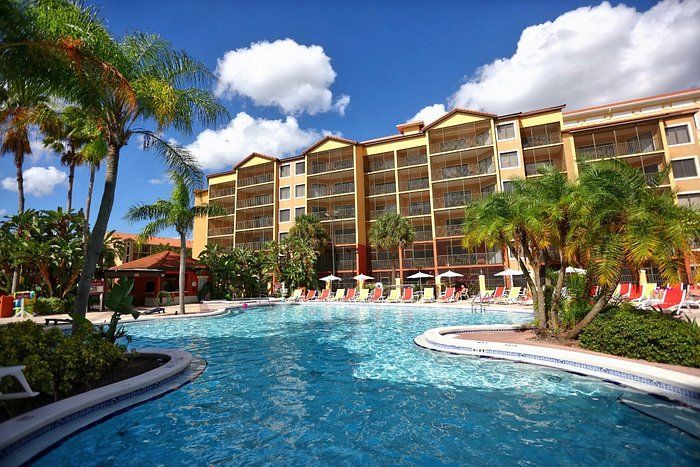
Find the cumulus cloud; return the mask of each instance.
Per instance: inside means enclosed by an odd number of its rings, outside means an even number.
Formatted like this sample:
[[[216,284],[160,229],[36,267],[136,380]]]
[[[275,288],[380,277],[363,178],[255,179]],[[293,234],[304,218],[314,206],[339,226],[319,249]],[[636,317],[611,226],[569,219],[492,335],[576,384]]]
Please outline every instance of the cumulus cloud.
[[[255,118],[242,111],[225,127],[217,130],[207,129],[201,132],[193,143],[189,144],[186,148],[194,154],[201,166],[205,169],[219,169],[232,166],[253,152],[268,154],[280,157],[291,154],[305,148],[330,132],[321,132],[314,130],[305,130],[300,128],[297,121],[294,117],[288,116],[285,120],[273,119]]]
[[[53,166],[45,167],[36,166],[38,167],[32,167],[23,171],[24,185],[24,195],[45,196],[52,194],[55,188],[60,185],[67,185],[67,174]],[[5,177],[0,183],[3,189],[17,192],[17,183],[15,177]]]
[[[162,185],[171,183],[171,181],[170,177],[166,174],[159,177],[149,179],[148,181],[150,184],[157,185]]]
[[[5,209],[0,209],[0,216],[5,216],[7,214],[7,210]]]
[[[317,45],[304,46],[291,39],[285,39],[272,42],[264,41],[253,43],[249,47],[228,51],[218,62],[216,71],[219,81],[216,93],[221,96],[231,96],[240,95],[249,98],[258,106],[276,106],[286,114],[293,115],[304,113],[315,114],[333,110],[343,115],[350,100],[350,96],[342,95],[333,103],[333,94],[330,88],[336,77],[336,73],[331,65],[331,60],[325,53],[323,48]]]
[[[444,104],[436,104],[427,106],[422,109],[406,122],[423,121],[426,126],[431,123],[446,114],[447,110]]]
[[[479,68],[474,75],[468,78],[448,100],[450,107],[460,107],[499,113],[506,113],[564,104],[570,109],[687,88],[700,85],[700,56],[697,52],[697,45],[700,41],[700,1],[663,0],[647,11],[639,11],[623,4],[612,6],[607,1],[592,7],[583,7],[565,13],[553,20],[528,27],[522,31],[515,53],[510,57],[498,59]]]

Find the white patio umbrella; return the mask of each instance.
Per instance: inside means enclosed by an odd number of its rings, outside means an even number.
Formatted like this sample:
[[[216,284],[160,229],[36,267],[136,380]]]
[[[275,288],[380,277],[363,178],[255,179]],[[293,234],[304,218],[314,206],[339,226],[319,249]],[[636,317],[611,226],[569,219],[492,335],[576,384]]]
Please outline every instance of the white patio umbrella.
[[[332,281],[339,281],[342,279],[332,274],[327,276],[326,276],[319,279],[326,282],[326,288],[329,289],[331,288]]]
[[[584,269],[577,268],[570,266],[565,269],[565,273],[570,274],[582,274],[584,275],[588,272]]]
[[[422,280],[423,278],[427,278],[434,277],[433,275],[421,272],[419,272],[407,277],[409,279],[419,279],[419,283],[422,287]]]
[[[504,285],[506,285],[506,277],[520,276],[524,274],[521,270],[517,270],[508,268],[498,273],[494,274],[494,276],[500,276],[504,278]]]
[[[437,277],[441,278],[448,278],[449,280],[450,285],[451,283],[451,279],[454,278],[459,277],[463,277],[463,275],[459,273],[455,272],[451,270],[449,270],[445,272],[440,274],[439,273]]]
[[[363,288],[361,287],[363,286],[365,281],[368,280],[374,279],[374,277],[363,274],[359,274],[359,275],[353,277],[353,279],[359,282],[359,288]]]

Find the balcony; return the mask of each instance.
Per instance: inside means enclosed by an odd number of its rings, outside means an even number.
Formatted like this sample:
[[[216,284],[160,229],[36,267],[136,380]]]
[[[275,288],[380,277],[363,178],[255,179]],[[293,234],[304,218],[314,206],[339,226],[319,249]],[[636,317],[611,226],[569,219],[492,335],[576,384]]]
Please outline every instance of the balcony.
[[[437,226],[436,229],[436,237],[444,237],[463,236],[463,227],[460,222],[460,224],[445,225]]]
[[[273,204],[273,200],[272,196],[268,194],[268,195],[257,196],[255,197],[244,199],[238,198],[238,208],[247,208],[260,206]]]
[[[523,148],[530,148],[562,143],[559,123],[548,123],[550,124],[539,125],[532,127],[521,128],[521,139]]]
[[[394,214],[397,212],[396,207],[395,205],[391,205],[389,206],[385,206],[385,207],[369,211],[369,220],[375,220],[379,217],[385,214]]]
[[[255,242],[248,242],[236,243],[236,247],[241,248],[247,249],[253,251],[258,251],[264,249],[266,244],[270,242],[268,241],[259,241]]]
[[[368,195],[373,196],[371,195],[392,194],[396,192],[396,184],[393,182],[387,183],[375,184],[368,187]]]
[[[347,234],[338,234],[333,236],[332,238],[332,242],[337,245],[340,244],[355,244],[356,242],[356,234],[354,233],[349,233]]]
[[[373,271],[382,270],[390,270],[399,268],[399,263],[398,259],[371,259],[371,267]]]
[[[487,265],[497,265],[503,263],[503,256],[501,252],[473,253],[460,254],[438,255],[438,267],[470,266]]]
[[[333,210],[333,220],[347,219],[351,219],[355,217],[355,211],[354,207],[338,207]],[[329,209],[323,207],[317,208],[311,207],[310,213],[314,215],[318,218],[323,222],[330,221],[330,217],[326,215],[329,211]]]
[[[441,196],[434,196],[434,208],[439,209],[463,207],[485,196],[481,192],[474,193],[468,192],[457,191],[453,192],[446,192]]]
[[[424,202],[416,203],[412,203],[406,206],[401,207],[400,211],[403,216],[417,216],[428,215],[432,212],[429,200]]]
[[[399,190],[403,192],[404,191],[414,191],[421,190],[429,188],[429,179],[426,175],[426,177],[406,180],[401,180],[399,183]]]
[[[426,258],[403,258],[403,269],[428,269],[434,267],[434,257],[430,257]]]
[[[425,230],[415,230],[414,233],[414,242],[432,241],[433,237],[432,236],[432,229],[429,229]]]
[[[393,159],[389,160],[380,160],[370,161],[367,166],[366,172],[371,172],[387,170],[394,169],[394,163]]]
[[[208,231],[208,236],[213,236],[232,235],[234,232],[233,226],[229,226],[231,227],[219,227],[209,228]]]
[[[525,172],[526,176],[535,176],[540,174],[540,170],[545,169],[555,169],[560,171],[563,170],[563,163],[560,161],[544,161],[540,162],[529,162],[525,163]]]
[[[356,264],[354,260],[337,260],[336,263],[336,270],[339,271],[354,271],[356,268],[355,264]]]
[[[235,206],[222,206],[227,216],[236,214],[235,213]],[[224,216],[210,216],[210,218],[213,218],[222,217]]]
[[[268,217],[263,217],[255,219],[245,220],[240,221],[236,222],[236,230],[241,230],[263,228],[272,227],[273,223],[272,215]]]
[[[312,185],[309,190],[308,198],[312,198],[336,195],[354,193],[354,182],[345,182],[332,185]]]
[[[423,165],[427,164],[427,154],[416,154],[400,158],[399,159],[398,165],[401,169],[401,167],[405,167],[419,165]]]
[[[308,174],[311,175],[341,170],[350,169],[354,167],[353,159],[344,159],[340,160],[325,162],[312,162],[309,167]]]
[[[466,164],[433,169],[432,174],[433,181],[438,181],[459,178],[484,175],[490,175],[495,174],[495,165],[492,158],[488,158],[477,163]]]
[[[254,185],[273,182],[274,178],[274,173],[266,173],[262,174],[239,179],[237,183],[238,183],[239,188]]]
[[[660,138],[651,138],[645,139],[633,140],[621,143],[603,143],[582,147],[577,147],[576,152],[577,158],[588,160],[593,160],[617,157],[621,157],[640,154],[663,151],[663,145]]]
[[[235,187],[223,188],[214,188],[210,187],[209,196],[210,199],[225,197],[235,195],[236,191]]]

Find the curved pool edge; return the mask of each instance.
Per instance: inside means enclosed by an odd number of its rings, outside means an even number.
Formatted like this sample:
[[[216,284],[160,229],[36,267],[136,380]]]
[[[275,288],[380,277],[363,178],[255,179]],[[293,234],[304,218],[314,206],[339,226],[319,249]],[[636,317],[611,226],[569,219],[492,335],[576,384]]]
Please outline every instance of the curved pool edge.
[[[700,411],[700,377],[647,364],[606,356],[542,346],[473,340],[455,337],[459,334],[483,331],[489,332],[518,330],[528,328],[522,325],[476,325],[474,326],[457,326],[433,328],[414,338],[414,343],[420,347],[435,351],[454,354],[500,359],[532,364],[554,368],[615,383],[678,402]]]
[[[207,365],[206,361],[182,350],[176,349],[145,348],[138,350],[141,354],[164,355],[171,358],[167,363],[159,367],[131,378],[76,395],[33,410],[0,424],[0,464],[9,466],[22,465],[42,455],[48,450],[75,434],[142,403],[160,397],[181,387],[199,377],[204,371]]]

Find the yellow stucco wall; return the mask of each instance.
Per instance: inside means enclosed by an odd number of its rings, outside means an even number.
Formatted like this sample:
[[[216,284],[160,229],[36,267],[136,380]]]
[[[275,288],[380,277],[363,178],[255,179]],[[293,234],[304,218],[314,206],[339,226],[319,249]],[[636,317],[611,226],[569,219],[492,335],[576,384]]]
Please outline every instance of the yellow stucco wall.
[[[196,218],[194,221],[193,235],[192,254],[194,259],[198,258],[200,253],[205,249],[207,241],[208,219],[206,218]],[[208,204],[209,198],[208,192],[204,191],[202,192],[195,193],[194,199],[195,205]]]

